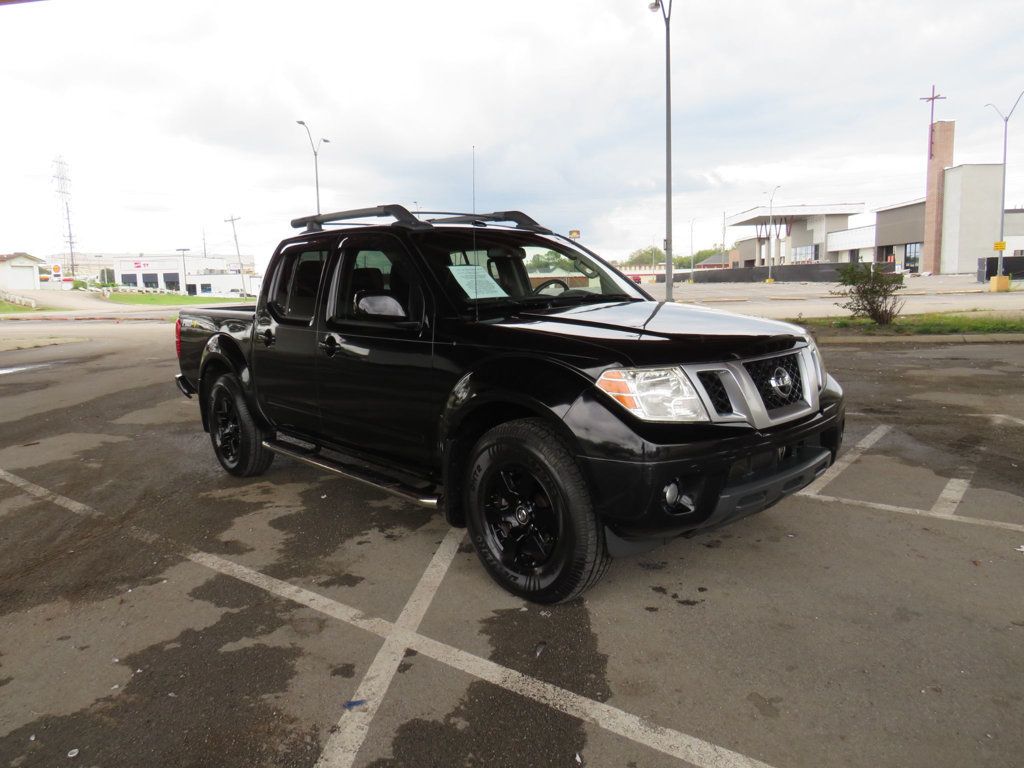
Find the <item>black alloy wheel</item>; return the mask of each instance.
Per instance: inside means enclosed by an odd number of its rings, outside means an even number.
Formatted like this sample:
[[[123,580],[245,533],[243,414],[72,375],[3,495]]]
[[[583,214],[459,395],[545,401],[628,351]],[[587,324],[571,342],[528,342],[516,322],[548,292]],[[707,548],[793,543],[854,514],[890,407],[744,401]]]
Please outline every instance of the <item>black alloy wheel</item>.
[[[496,552],[504,567],[528,577],[551,559],[561,534],[562,513],[552,501],[552,493],[544,488],[542,482],[525,467],[514,463],[496,466],[489,476],[485,493],[488,500],[485,507],[486,536],[488,545]]]
[[[220,388],[214,393],[210,427],[215,449],[224,464],[234,467],[238,465],[240,453],[240,428],[238,414],[232,394],[225,388]]]
[[[232,374],[223,374],[214,381],[207,396],[207,424],[214,451],[222,467],[231,474],[242,477],[249,477],[263,474],[272,463],[275,454],[263,446],[266,433],[252,416],[238,380]]]
[[[601,578],[611,561],[605,545],[604,527],[595,515],[588,485],[564,438],[545,419],[531,418],[502,423],[484,434],[471,452],[465,478],[465,507],[469,532],[480,561],[491,576],[503,589],[532,601],[547,604],[563,602],[575,598]]]

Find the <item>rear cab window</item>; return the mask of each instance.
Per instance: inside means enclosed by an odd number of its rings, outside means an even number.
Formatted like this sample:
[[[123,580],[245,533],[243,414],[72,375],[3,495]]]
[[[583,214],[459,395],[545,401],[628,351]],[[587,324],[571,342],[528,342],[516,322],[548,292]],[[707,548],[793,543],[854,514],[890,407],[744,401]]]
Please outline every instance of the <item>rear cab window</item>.
[[[315,311],[316,299],[328,253],[327,244],[318,244],[314,247],[307,243],[300,246],[294,246],[282,252],[275,267],[268,292],[268,305],[280,320],[309,324]]]

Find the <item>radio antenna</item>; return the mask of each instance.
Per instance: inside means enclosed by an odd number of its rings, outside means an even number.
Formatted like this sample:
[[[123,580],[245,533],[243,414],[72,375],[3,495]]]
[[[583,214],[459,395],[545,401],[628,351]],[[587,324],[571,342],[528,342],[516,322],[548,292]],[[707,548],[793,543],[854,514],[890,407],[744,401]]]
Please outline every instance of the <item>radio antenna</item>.
[[[479,301],[478,274],[479,264],[474,265],[474,296],[473,296],[476,320],[479,324]],[[472,207],[471,211],[475,215],[476,210],[475,195],[475,145],[472,145]],[[474,255],[479,261],[479,257],[476,246],[476,228],[475,224],[471,223],[472,237],[472,248]]]

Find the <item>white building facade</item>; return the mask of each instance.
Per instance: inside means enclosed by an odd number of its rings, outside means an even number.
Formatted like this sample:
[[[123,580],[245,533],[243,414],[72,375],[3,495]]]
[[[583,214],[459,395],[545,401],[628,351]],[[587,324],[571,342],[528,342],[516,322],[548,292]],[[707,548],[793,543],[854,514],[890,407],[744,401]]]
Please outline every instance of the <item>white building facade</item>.
[[[40,288],[39,267],[45,264],[44,260],[25,253],[13,253],[15,254],[0,255],[0,289],[16,292],[20,290],[36,290]]]
[[[181,292],[181,275],[184,270],[186,291],[190,295],[235,296],[242,294],[255,295],[261,282],[261,277],[243,272],[238,262],[231,262],[222,257],[210,257],[171,255],[141,255],[136,258],[118,258],[114,260],[115,281],[121,288],[130,289]]]

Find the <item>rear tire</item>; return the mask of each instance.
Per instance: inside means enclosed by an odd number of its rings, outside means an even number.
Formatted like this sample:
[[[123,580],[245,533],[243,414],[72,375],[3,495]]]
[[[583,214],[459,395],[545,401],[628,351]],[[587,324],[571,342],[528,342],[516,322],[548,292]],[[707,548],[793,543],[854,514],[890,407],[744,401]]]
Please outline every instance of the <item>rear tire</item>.
[[[465,495],[467,525],[478,556],[490,576],[507,591],[537,603],[550,604],[572,600],[598,581],[612,561],[606,547],[603,525],[596,519],[587,482],[569,450],[558,433],[542,419],[523,419],[502,424],[485,433],[470,453]]]
[[[207,409],[209,431],[214,451],[222,467],[230,474],[241,477],[252,477],[265,473],[273,461],[274,453],[263,447],[262,442],[265,438],[265,432],[252,417],[240,385],[232,374],[222,374],[211,387],[207,399]]]

